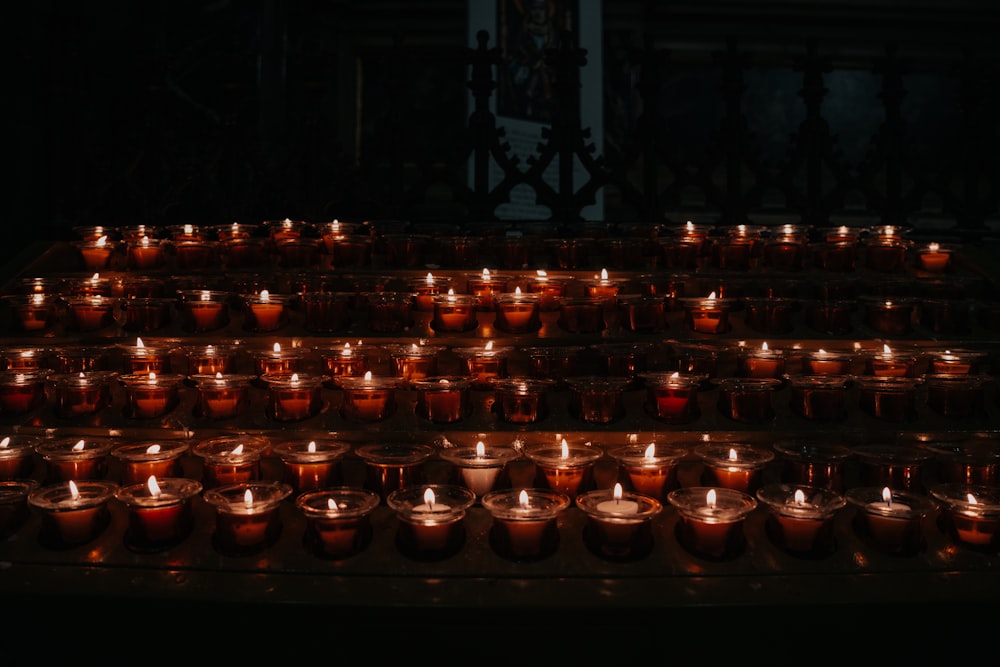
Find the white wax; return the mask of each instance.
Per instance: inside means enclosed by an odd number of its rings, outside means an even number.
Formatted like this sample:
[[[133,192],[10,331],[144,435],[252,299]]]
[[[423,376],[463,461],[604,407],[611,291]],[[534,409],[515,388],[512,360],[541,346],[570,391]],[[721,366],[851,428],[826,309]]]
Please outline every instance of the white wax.
[[[434,513],[447,511],[451,509],[449,505],[440,503],[434,503],[432,506],[425,503],[413,507],[412,512]]]
[[[629,500],[619,499],[615,499],[601,502],[597,506],[597,511],[610,514],[636,514],[639,510],[639,506],[637,502]]]
[[[476,495],[481,496],[491,491],[500,471],[500,467],[488,467],[484,468],[472,467],[461,468],[461,473],[464,480],[469,489],[473,491]]]

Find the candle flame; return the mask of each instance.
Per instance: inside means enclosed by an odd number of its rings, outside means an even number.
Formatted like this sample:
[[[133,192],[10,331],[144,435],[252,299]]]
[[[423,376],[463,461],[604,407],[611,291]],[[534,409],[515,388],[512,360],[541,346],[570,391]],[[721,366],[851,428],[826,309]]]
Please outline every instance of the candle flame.
[[[706,504],[709,508],[714,509],[717,503],[717,494],[715,489],[709,489],[706,495]]]
[[[685,227],[688,232],[690,232],[694,230],[694,226],[692,222],[691,221],[687,221]]]
[[[602,278],[600,279],[605,281],[608,280],[608,273],[606,269],[607,268],[602,268],[600,277]]]
[[[366,371],[364,376],[364,380],[367,382],[371,381],[373,377],[371,371]]]
[[[40,306],[44,304],[45,298],[45,294],[40,293],[32,294],[32,305]]]
[[[339,509],[336,502],[333,498],[329,498],[327,501],[328,510],[335,511]]]
[[[433,274],[429,272],[426,277],[425,281],[427,285],[433,285],[434,283],[434,279]]]
[[[713,300],[717,298],[717,294],[716,291],[712,291],[709,295],[708,298],[709,300]]]
[[[565,459],[569,458],[569,450],[567,441],[563,438],[561,444],[561,457]]]
[[[623,488],[621,483],[616,482],[613,491],[613,497],[616,502],[618,502],[622,499],[623,495]]]
[[[540,270],[536,270],[536,276],[540,278],[544,278],[547,277],[547,272],[544,270],[538,269]]]
[[[246,489],[244,496],[244,504],[247,508],[252,507],[253,503],[253,495],[251,489]]]
[[[217,371],[215,378],[217,380],[222,380],[223,378],[223,373],[222,375],[221,371]]]
[[[518,295],[522,293],[521,292],[519,285],[515,287],[515,291],[514,293]]]
[[[928,244],[928,250],[931,252],[937,252],[940,248],[939,244],[934,242]]]
[[[150,242],[148,236],[143,236],[141,239],[141,245],[144,247],[148,247]]]
[[[186,235],[192,235],[194,231],[193,225],[189,224],[185,224],[183,227],[183,233]]]
[[[519,504],[522,509],[529,509],[529,497],[526,490],[522,489],[519,494]]]
[[[73,480],[70,480],[68,483],[70,493],[73,500],[79,500],[80,494],[77,486]]]
[[[728,455],[728,459],[731,461],[736,461],[738,458],[737,452],[735,448],[730,448]]]
[[[151,475],[148,479],[147,483],[147,487],[150,493],[154,497],[159,497],[162,493],[161,489],[157,481],[155,476]]]
[[[455,295],[454,288],[449,288],[447,293],[448,295],[453,297]]]
[[[95,284],[100,281],[99,280],[99,273],[94,273],[91,279],[91,282]]]
[[[488,268],[484,268],[482,272],[482,276],[483,280],[489,280],[491,275],[489,270]]]
[[[0,448],[7,448],[10,442],[10,438],[9,436],[5,436],[1,441],[0,439]]]
[[[847,235],[849,230],[847,226],[841,225],[838,230],[839,235],[843,236]]]
[[[805,501],[805,496],[804,492],[800,489],[796,489],[794,496],[794,503],[799,506],[803,505]]]
[[[82,439],[76,442],[72,448],[72,451],[77,452],[85,450],[85,441]]]
[[[293,382],[299,382],[299,377],[297,373],[293,373],[290,379]]]
[[[203,301],[207,301],[211,300],[211,294],[209,290],[202,290],[200,294],[200,300]]]
[[[137,337],[136,342],[136,347],[139,348],[143,348],[145,347],[144,343],[141,338],[142,337]]]
[[[970,504],[978,504],[978,502],[974,496],[973,494],[969,493],[967,495],[967,502]]]
[[[146,448],[146,454],[158,454],[161,450],[161,445],[157,444],[153,444]]]
[[[157,377],[155,372],[150,372],[148,378],[150,384],[154,384],[156,381]]]
[[[268,290],[265,289],[260,291],[259,295],[261,302],[268,303],[270,300],[270,295]]]
[[[280,343],[276,342],[275,342],[273,346],[273,352],[277,353],[281,352],[281,347]]]
[[[230,452],[233,455],[240,455],[243,453],[244,449],[244,445],[241,443]]]
[[[891,355],[892,351],[890,347],[886,344],[884,344],[883,347],[883,354],[886,355]]]
[[[488,341],[484,347],[485,350],[489,351],[493,349],[493,341]]]
[[[310,453],[315,453],[317,450],[317,446],[315,441],[310,441],[307,446],[307,451]]]
[[[482,441],[478,441],[476,447],[476,454],[477,458],[481,458],[485,456],[485,446]]]
[[[423,498],[425,503],[430,510],[433,510],[434,505],[435,501],[435,494],[431,488],[427,488],[424,493]]]
[[[680,374],[677,370],[670,375],[670,379],[675,380],[679,380],[680,378]]]
[[[107,235],[103,235],[97,239],[96,244],[99,247],[103,247],[107,244],[108,237]]]
[[[765,352],[769,350],[768,345],[766,341],[762,342],[761,351]]]
[[[644,452],[644,457],[647,459],[651,459],[655,458],[655,443],[650,443],[647,447]]]
[[[882,499],[887,505],[891,505],[892,501],[892,494],[889,487],[884,487],[882,491]]]

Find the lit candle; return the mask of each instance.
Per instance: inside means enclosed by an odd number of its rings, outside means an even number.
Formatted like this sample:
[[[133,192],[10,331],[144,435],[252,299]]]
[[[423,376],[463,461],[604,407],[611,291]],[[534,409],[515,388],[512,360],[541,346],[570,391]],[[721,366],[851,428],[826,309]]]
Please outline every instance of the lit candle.
[[[494,489],[505,470],[507,464],[519,456],[517,450],[507,447],[488,447],[480,440],[474,448],[464,447],[454,447],[442,449],[440,457],[451,464],[457,472],[462,484],[473,491],[477,497],[482,497]]]
[[[266,413],[269,418],[282,422],[302,421],[319,414],[323,406],[322,391],[322,378],[318,376],[294,372],[289,375],[264,375],[259,379],[267,385],[268,391]]]
[[[490,311],[495,310],[495,297],[508,291],[509,277],[491,273],[488,268],[484,268],[481,274],[469,278],[467,282],[467,292],[477,297],[479,310]]]
[[[28,503],[43,512],[40,539],[45,546],[61,549],[86,544],[101,534],[111,521],[108,505],[118,487],[115,483],[99,480],[67,481],[69,482],[42,486],[29,493]]]
[[[227,298],[229,293],[209,290],[198,290],[194,291],[182,291],[180,306],[184,328],[193,332],[205,332],[217,330],[226,326],[229,321]]]
[[[802,358],[803,374],[821,376],[842,376],[850,374],[852,354],[848,353],[834,353],[821,348],[815,351],[805,353]]]
[[[944,272],[950,267],[951,255],[950,251],[944,249],[937,243],[931,243],[927,244],[927,247],[918,252],[919,267],[926,271],[936,273]]]
[[[478,327],[476,312],[478,297],[469,295],[456,295],[453,289],[449,289],[447,294],[433,296],[433,314],[429,327],[438,332],[458,333],[469,331]]]
[[[47,465],[46,483],[53,483],[71,480],[87,480],[102,479],[108,474],[108,456],[112,449],[113,443],[107,440],[91,439],[62,438],[62,439],[41,441],[36,446],[36,451]]]
[[[183,441],[163,440],[165,441],[130,443],[115,447],[110,454],[120,462],[121,472],[121,484],[126,485],[138,484],[151,477],[164,478],[183,477],[181,458],[189,451],[189,444]]]
[[[433,377],[415,381],[412,385],[418,394],[415,409],[416,414],[434,423],[452,423],[462,420],[471,412],[470,391],[472,384],[472,380],[465,376],[450,376],[446,377]]]
[[[621,483],[616,483],[612,489],[600,489],[576,495],[575,503],[587,515],[587,523],[584,530],[584,541],[590,550],[606,559],[618,561],[634,560],[647,555],[652,546],[651,520],[662,511],[662,504],[653,497],[624,491]]]
[[[546,311],[553,311],[559,309],[559,299],[567,295],[568,284],[566,280],[552,278],[546,271],[538,269],[534,276],[526,285],[528,293],[538,294],[540,309]]]
[[[745,519],[758,505],[752,496],[734,489],[697,487],[685,487],[672,491],[668,496],[668,502],[678,510],[679,520],[676,529],[677,538],[683,547],[693,554],[711,560],[723,560],[732,558],[741,553],[745,545],[743,527]]]
[[[465,542],[464,520],[467,508],[475,502],[475,494],[465,487],[437,484],[421,487],[402,488],[390,493],[386,500],[389,507],[395,510],[398,521],[397,543],[404,554],[418,560],[439,560],[455,554]]]
[[[261,478],[261,460],[270,443],[267,439],[261,437],[241,436],[220,436],[199,442],[192,448],[192,453],[202,459],[202,483],[206,489],[255,481]]]
[[[44,405],[46,398],[45,388],[49,370],[40,369],[32,371],[6,371],[0,372],[0,414],[15,415],[24,415]]]
[[[109,237],[105,234],[93,240],[82,240],[77,245],[83,260],[84,269],[90,271],[99,271],[108,268],[113,250],[113,246],[109,241]]]
[[[573,499],[592,482],[593,464],[605,454],[601,448],[587,443],[583,443],[570,445],[564,437],[561,442],[553,443],[548,442],[529,445],[524,448],[524,454],[536,467],[540,475],[537,480],[539,486],[564,493]]]
[[[213,543],[217,550],[227,555],[242,556],[258,553],[275,542],[280,535],[282,524],[279,511],[282,501],[292,493],[291,487],[286,484],[261,481],[235,484],[206,490],[203,496],[206,502],[216,509],[216,525]]]
[[[377,377],[372,375],[371,371],[367,371],[363,377],[342,377],[340,383],[342,394],[341,414],[347,419],[360,422],[375,422],[384,420],[394,413],[396,408],[395,389],[397,382],[394,378]]]
[[[510,489],[490,492],[482,497],[482,506],[492,514],[493,522],[490,532],[490,542],[495,551],[504,558],[516,561],[535,561],[550,555],[556,551],[559,541],[557,519],[570,504],[570,498],[563,493],[538,489]]]
[[[859,531],[873,546],[885,552],[897,555],[913,555],[923,547],[923,536],[922,523],[923,517],[937,508],[935,502],[927,497],[901,491],[893,491],[887,486],[880,489],[876,487],[855,487],[847,490],[846,499],[859,507],[857,526]]]
[[[13,436],[6,435],[0,438],[0,480],[6,480],[25,479],[29,478],[34,469],[34,463],[35,447],[37,443],[36,439],[17,435]]]
[[[607,303],[613,303],[614,299],[620,292],[622,285],[620,282],[611,280],[606,269],[602,269],[600,275],[595,277],[593,280],[585,285],[585,292],[587,296],[600,299]]]
[[[739,361],[739,374],[745,377],[782,379],[785,369],[785,355],[783,351],[770,349],[765,340],[758,350],[751,350],[740,346]]]
[[[491,380],[495,378],[507,378],[507,360],[513,348],[507,347],[494,347],[493,341],[487,341],[482,347],[456,348],[452,351],[463,360],[468,376],[473,378],[475,388],[489,388]]]
[[[213,420],[230,419],[241,415],[250,401],[250,384],[254,376],[242,374],[225,375],[220,370],[213,375],[207,374],[195,374],[190,378],[198,390],[198,396],[194,414],[198,416]]]
[[[111,382],[118,374],[110,371],[92,371],[75,374],[51,374],[47,378],[51,391],[54,412],[59,418],[73,418],[96,414],[109,405],[112,399]]]
[[[350,445],[344,442],[321,439],[319,442],[312,440],[305,442],[298,440],[280,443],[273,449],[283,463],[285,482],[291,486],[295,494],[336,486],[341,480],[341,460],[350,450]]]
[[[332,388],[338,388],[340,378],[362,376],[369,370],[368,355],[364,352],[363,343],[359,340],[356,347],[352,347],[350,341],[338,346],[322,347],[315,348],[320,356],[322,365],[327,379],[327,384]]]
[[[262,290],[255,296],[247,299],[247,312],[249,316],[245,324],[245,328],[252,331],[264,332],[276,330],[285,324],[287,319],[286,306],[287,298],[277,295],[271,295],[268,290]]]
[[[664,501],[667,493],[677,487],[677,471],[680,461],[688,453],[685,448],[654,443],[650,443],[646,445],[630,444],[610,449],[607,454],[615,460],[625,474],[630,487],[637,492]]]
[[[971,548],[979,550],[991,550],[997,542],[1000,529],[1000,496],[996,487],[979,484],[936,484],[929,493],[943,505],[943,514],[949,534],[957,542]]]
[[[126,404],[125,411],[127,416],[137,419],[154,419],[164,416],[172,411],[179,403],[179,387],[185,376],[177,374],[168,374],[160,376],[153,372],[146,374],[133,374],[121,376],[120,380],[126,388]]]
[[[496,312],[496,317],[494,325],[498,329],[507,333],[519,334],[538,331],[541,327],[541,321],[540,317],[541,307],[540,295],[534,294],[522,293],[519,286],[513,292],[495,296]]]
[[[644,406],[647,413],[659,420],[669,423],[689,423],[701,415],[698,403],[698,392],[702,384],[707,378],[706,374],[698,374],[674,372],[672,373],[645,373],[639,374],[646,384],[646,399]]]
[[[135,241],[131,242],[127,245],[126,258],[128,267],[132,269],[143,270],[149,270],[158,268],[164,264],[164,257],[162,245],[157,241],[151,240],[149,236],[144,235]]]
[[[695,448],[694,452],[704,465],[703,485],[732,489],[751,494],[755,492],[760,483],[765,467],[774,459],[774,453],[769,449],[759,448],[747,445],[704,444]]]
[[[140,552],[157,552],[178,544],[190,533],[194,521],[191,506],[191,499],[203,490],[201,484],[194,480],[182,478],[158,478],[152,474],[144,483],[137,483],[119,488],[114,496],[128,508],[128,527],[125,534],[125,543],[130,549]]]
[[[769,508],[769,515],[766,530],[771,540],[780,548],[795,555],[806,557],[821,557],[829,554],[834,549],[834,518],[838,510],[845,506],[846,500],[839,494],[829,490],[803,486],[791,486],[783,484],[769,484],[757,490],[757,498]]]
[[[381,503],[379,495],[369,490],[345,488],[311,490],[296,497],[296,505],[306,519],[305,542],[317,556],[337,560],[343,560],[359,553],[370,543],[372,536],[370,513]]]
[[[705,299],[684,299],[685,309],[685,318],[688,328],[693,332],[708,334],[717,334],[726,332],[729,328],[728,318],[732,301],[728,299],[718,299],[714,290]]]

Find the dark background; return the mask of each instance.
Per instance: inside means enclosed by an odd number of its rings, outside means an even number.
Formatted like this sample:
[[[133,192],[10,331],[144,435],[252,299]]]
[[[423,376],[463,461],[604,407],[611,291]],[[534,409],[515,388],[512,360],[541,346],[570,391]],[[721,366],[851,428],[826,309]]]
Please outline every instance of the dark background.
[[[7,226],[26,240],[69,238],[73,225],[249,222],[286,217],[314,220],[389,217],[418,220],[470,219],[466,167],[472,144],[468,131],[466,0],[331,2],[160,0],[29,3],[11,25],[11,193]],[[980,233],[998,216],[998,3],[972,0],[876,0],[872,2],[780,0],[770,2],[617,0],[604,2],[605,159],[600,168],[609,221],[661,221],[678,209],[703,210],[733,221],[769,211],[791,212],[817,223],[847,213],[887,220],[922,219]]]

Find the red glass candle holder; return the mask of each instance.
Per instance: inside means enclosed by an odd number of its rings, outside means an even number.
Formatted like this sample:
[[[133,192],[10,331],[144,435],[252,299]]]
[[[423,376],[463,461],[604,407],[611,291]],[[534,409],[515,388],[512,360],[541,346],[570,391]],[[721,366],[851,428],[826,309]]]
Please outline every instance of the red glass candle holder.
[[[835,272],[852,272],[857,268],[858,248],[856,239],[848,241],[827,241],[809,244],[808,248],[809,260],[810,265],[820,270]]]
[[[216,266],[221,262],[221,245],[218,241],[205,239],[186,239],[184,240],[174,240],[172,244],[176,267],[182,270],[201,270]]]
[[[381,500],[378,494],[367,490],[342,487],[315,490],[303,493],[296,498],[295,504],[306,520],[304,540],[310,551],[318,557],[335,560],[344,560],[362,552],[370,543],[373,535],[370,514],[379,505]]]
[[[686,296],[688,280],[687,276],[659,273],[639,275],[636,279],[640,295],[663,299],[666,310],[672,312],[680,309],[679,302]]]
[[[351,324],[351,305],[354,295],[349,292],[308,292],[300,294],[300,303],[303,313],[303,327],[308,331],[315,333],[334,333],[345,329]]]
[[[926,351],[928,365],[927,372],[931,374],[972,375],[978,374],[983,368],[988,356],[987,352],[980,350],[971,350],[952,348],[941,350],[932,350]]]
[[[29,371],[0,371],[0,415],[25,415],[43,406],[46,401],[46,387],[47,377],[51,372],[48,368]]]
[[[285,238],[276,241],[274,247],[278,267],[283,269],[294,268],[312,268],[320,265],[321,251],[321,240],[311,236],[301,236],[294,238]]]
[[[342,393],[341,414],[344,418],[356,422],[368,423],[384,421],[394,414],[397,408],[395,392],[399,382],[398,378],[374,376],[368,371],[364,376],[354,377],[341,377],[340,384]]]
[[[120,479],[122,486],[144,483],[152,476],[161,479],[185,476],[181,459],[188,453],[190,448],[188,442],[176,440],[155,440],[129,443],[114,447],[111,451],[111,456],[118,461],[120,470]]]
[[[574,502],[587,518],[583,533],[584,542],[590,551],[605,559],[613,561],[632,561],[647,556],[653,547],[652,520],[662,512],[663,506],[659,500],[643,494],[624,491],[619,484],[614,489],[598,489],[577,495]]]
[[[0,370],[11,372],[20,372],[25,373],[47,371],[47,364],[50,351],[45,347],[29,346],[25,347],[17,346],[11,346],[0,351]]]
[[[385,262],[386,266],[399,268],[412,269],[423,266],[426,261],[427,249],[430,244],[430,239],[427,235],[410,233],[384,233],[379,235],[379,240],[385,251]]]
[[[283,528],[280,512],[281,503],[293,493],[291,487],[282,483],[261,481],[228,485],[206,490],[203,495],[205,501],[215,509],[216,521],[212,544],[221,553],[232,556],[245,556],[259,553],[277,541]]]
[[[571,280],[566,278],[553,277],[543,270],[539,270],[526,281],[526,293],[539,295],[539,305],[541,310],[545,312],[557,311],[560,306],[560,299],[566,297]]]
[[[255,376],[247,374],[225,373],[220,371],[213,374],[195,374],[188,377],[198,391],[194,410],[195,416],[213,420],[232,419],[243,415],[251,399],[251,384]]]
[[[871,351],[863,355],[864,361],[864,375],[878,377],[914,377],[916,370],[916,356],[908,353],[901,353],[892,349],[885,345],[881,351]]]
[[[263,221],[262,226],[271,240],[276,243],[289,239],[301,238],[310,234],[315,231],[312,223],[304,220],[295,220],[288,218],[277,220],[267,220]]]
[[[578,375],[580,353],[586,348],[579,346],[553,345],[555,346],[532,346],[520,349],[527,357],[531,377],[553,381],[553,389],[564,389],[566,379]]]
[[[432,317],[429,326],[435,331],[441,333],[461,333],[473,330],[478,326],[477,312],[479,297],[474,295],[449,293],[442,295],[437,295],[433,297]]]
[[[368,329],[372,331],[382,333],[394,333],[406,331],[413,326],[415,321],[413,315],[417,297],[411,292],[382,291],[378,292],[364,292],[362,295],[366,303]],[[427,297],[429,311],[433,306],[433,297]]]
[[[258,268],[266,264],[268,255],[267,248],[263,239],[248,236],[244,237],[231,237],[221,241],[220,247],[223,265],[229,270],[252,269]]]
[[[549,404],[547,393],[551,386],[548,381],[531,378],[520,378],[516,377],[504,378],[495,377],[488,384],[493,387],[494,395],[492,410],[501,421],[512,424],[532,424],[543,420],[549,416]]]
[[[39,487],[37,480],[29,479],[19,479],[15,480],[0,480],[0,540],[4,540],[16,534],[25,523],[30,515],[28,500],[29,494]]]
[[[49,484],[74,480],[95,480],[104,479],[108,473],[108,459],[114,443],[109,440],[93,438],[60,438],[53,440],[42,440],[37,443],[35,450],[44,462],[46,469],[45,482]]]
[[[411,383],[417,394],[415,411],[418,416],[433,423],[454,423],[462,420],[471,414],[472,409],[471,396],[472,380],[465,376],[440,376],[424,378]]]
[[[164,298],[131,298],[121,302],[123,317],[122,328],[127,331],[151,332],[166,328],[172,322],[173,300]]]
[[[744,528],[745,519],[757,506],[756,498],[746,493],[732,489],[695,486],[677,489],[668,494],[668,501],[678,512],[678,522],[675,529],[676,539],[687,552],[710,561],[721,561],[735,558],[744,551],[746,544]]]
[[[478,498],[482,498],[499,487],[508,483],[507,465],[520,457],[519,451],[511,447],[487,446],[481,441],[475,446],[457,446],[447,447],[440,450],[441,459],[451,464],[453,475],[457,483],[470,489]]]
[[[766,485],[756,491],[757,500],[768,509],[766,532],[771,541],[782,550],[793,555],[806,558],[824,558],[835,550],[834,523],[837,512],[846,505],[846,500],[839,493],[823,488],[776,483]]]
[[[341,377],[356,377],[363,376],[370,369],[369,356],[363,343],[359,342],[353,346],[348,342],[318,347],[314,348],[314,352],[319,356],[322,372],[325,378],[326,385],[331,388],[338,388]]]
[[[489,246],[492,250],[497,266],[502,270],[520,270],[532,265],[535,258],[535,243],[533,239],[518,235],[519,236],[506,236],[491,241]]]
[[[207,345],[191,345],[181,346],[178,351],[185,361],[185,371],[188,376],[205,375],[214,376],[220,373],[224,375],[236,374],[240,351],[240,346],[233,344],[209,344]]]
[[[903,491],[921,493],[925,490],[928,467],[935,457],[932,451],[923,448],[899,444],[870,444],[856,447],[853,450],[862,486],[882,487],[886,486]]]
[[[683,424],[695,421],[701,414],[699,403],[699,391],[707,378],[705,374],[670,372],[644,373],[640,375],[646,387],[646,397],[643,405],[647,414],[662,422],[673,424]]]
[[[262,290],[258,293],[244,297],[244,317],[243,328],[248,331],[257,332],[270,332],[278,330],[290,322],[290,306],[291,296],[283,294],[272,294],[266,290]]]
[[[665,502],[668,493],[679,487],[678,476],[678,468],[683,459],[688,455],[688,450],[683,447],[653,442],[646,444],[636,442],[611,448],[607,452],[608,456],[616,462],[623,477],[622,481],[625,488]]]
[[[605,304],[604,299],[597,297],[577,297],[567,296],[559,300],[559,310],[557,320],[558,327],[564,331],[571,333],[598,333],[606,329],[605,310]]]
[[[926,246],[916,250],[916,264],[919,269],[931,273],[942,273],[951,270],[952,266],[952,250],[937,243],[930,243]]]
[[[234,484],[254,482],[261,479],[261,459],[270,448],[270,441],[265,437],[241,435],[227,435],[209,438],[196,443],[190,452],[202,461],[202,484],[207,489]]]
[[[273,451],[282,461],[284,473],[284,481],[290,485],[296,495],[321,489],[340,485],[343,481],[341,466],[343,458],[350,452],[351,446],[346,442],[324,438],[314,439],[303,438],[281,442],[274,446]]]
[[[494,327],[499,330],[511,334],[535,333],[541,329],[541,296],[536,293],[521,293],[518,287],[514,292],[502,293],[494,297],[496,313]]]
[[[555,239],[549,238],[545,244],[553,256],[556,268],[567,270],[585,269],[590,267],[593,251],[594,243],[593,239],[579,238],[563,238]]]
[[[76,332],[87,333],[103,330],[115,325],[119,307],[120,299],[106,296],[96,295],[92,296],[68,296],[64,298],[68,308],[69,317],[68,324],[69,328]]]
[[[795,314],[800,308],[799,300],[792,298],[751,298],[744,300],[744,320],[748,328],[756,332],[772,334],[784,334],[793,331],[795,327]]]
[[[931,443],[926,447],[935,453],[936,471],[937,478],[941,483],[995,486],[1000,486],[1000,452],[988,441],[982,443],[972,442],[947,445],[943,443]]]
[[[863,298],[864,323],[875,332],[889,336],[901,336],[911,333],[916,316],[916,302],[911,299],[891,299]]]
[[[495,379],[502,379],[508,377],[508,360],[514,349],[510,347],[494,347],[491,341],[480,347],[465,347],[453,348],[452,352],[459,357],[465,372],[473,381],[474,388],[487,389],[492,387],[491,382]]]
[[[971,549],[993,552],[1000,541],[1000,489],[994,486],[963,484],[937,484],[930,489],[931,496],[939,503],[942,510],[941,519],[946,531],[955,542]]]
[[[687,329],[696,333],[705,334],[720,334],[728,332],[730,328],[729,317],[734,301],[728,298],[718,298],[711,296],[704,298],[687,298],[680,300],[684,310],[684,319]]]
[[[408,280],[408,291],[412,296],[414,310],[422,312],[432,312],[434,307],[434,298],[439,295],[447,294],[449,289],[453,289],[452,279],[448,277],[438,276],[428,273],[424,277]]]
[[[617,296],[622,293],[625,286],[623,281],[610,279],[606,270],[602,270],[601,274],[588,281],[583,283],[584,296],[595,299],[599,299],[606,305],[613,305],[616,301]]]
[[[767,378],[780,379],[784,376],[786,367],[786,353],[782,350],[769,348],[765,341],[760,348],[740,347],[737,352],[737,376],[751,378]]]
[[[946,418],[961,419],[971,419],[985,417],[985,405],[984,398],[986,385],[993,380],[989,375],[982,375],[924,374],[923,379],[923,387],[926,394],[926,405],[931,411]]]
[[[734,378],[722,378],[716,381],[718,386],[717,407],[721,414],[735,421],[745,423],[762,423],[774,419],[773,393],[781,386],[782,381],[772,378]]]
[[[625,405],[624,392],[630,385],[630,379],[622,377],[579,376],[565,379],[571,393],[568,408],[569,414],[575,418],[587,423],[596,424],[610,424],[625,417]]]
[[[773,450],[735,443],[708,443],[694,448],[694,456],[703,464],[702,485],[732,489],[752,494],[761,486],[765,470],[775,457]]]
[[[906,239],[884,238],[871,238],[864,244],[863,249],[865,260],[865,266],[870,270],[882,273],[899,273],[905,270],[907,258],[911,245]]]
[[[654,333],[663,331],[667,329],[666,313],[668,309],[665,299],[659,296],[631,295],[624,295],[617,298],[619,318],[622,328],[632,333]]]
[[[113,288],[113,284],[111,280],[106,277],[102,277],[99,273],[95,273],[91,277],[65,281],[60,291],[61,295],[71,298],[78,297],[112,296]]]
[[[159,478],[152,476],[145,481],[120,487],[115,494],[116,499],[126,507],[128,515],[128,526],[124,535],[124,543],[130,550],[142,553],[153,553],[163,551],[180,543],[191,533],[194,523],[194,515],[191,505],[191,500],[202,491],[202,485],[195,480],[183,478]]]
[[[703,238],[679,238],[669,237],[660,240],[660,254],[667,269],[685,271],[694,271],[700,268],[705,242]]]
[[[279,343],[275,343],[270,349],[256,350],[251,353],[253,360],[255,374],[259,377],[266,375],[290,375],[294,373],[307,373],[312,356],[311,350],[301,347],[282,347]]]
[[[852,449],[844,445],[824,442],[795,442],[776,442],[773,447],[780,462],[780,480],[789,484],[797,484],[829,489],[841,494],[845,488],[845,465],[853,455]]]
[[[854,487],[845,492],[846,500],[857,508],[854,523],[856,532],[877,550],[896,556],[913,556],[924,548],[923,518],[937,509],[935,502],[926,496],[905,491],[892,490],[888,487]]]
[[[54,372],[63,374],[110,370],[109,365],[109,350],[105,347],[76,346],[72,345],[53,348],[50,355],[50,365]]]
[[[43,513],[39,539],[44,546],[55,549],[66,549],[86,544],[97,538],[109,526],[111,515],[108,506],[119,486],[115,483],[101,480],[70,481],[41,486],[29,493],[28,504]]]
[[[970,301],[962,299],[954,299],[944,298],[940,299],[926,298],[921,300],[918,310],[918,321],[921,326],[934,334],[941,335],[956,335],[969,333],[972,316],[972,306]]]
[[[60,320],[60,299],[55,295],[40,293],[5,295],[3,298],[11,312],[11,323],[13,328],[20,333],[38,335],[47,333],[53,330]]]
[[[917,390],[923,381],[919,378],[899,377],[857,376],[854,383],[858,393],[858,404],[862,412],[872,417],[889,422],[905,422],[917,419]]]
[[[801,359],[801,371],[803,375],[814,376],[847,376],[852,374],[854,360],[856,356],[854,352],[849,351],[831,350],[822,349],[810,350],[803,352]]]
[[[443,484],[431,484],[398,489],[389,494],[386,499],[387,505],[396,512],[398,522],[396,543],[401,552],[408,557],[422,561],[439,560],[455,555],[464,544],[466,535],[464,525],[466,511],[475,501],[475,494],[465,487]]]
[[[146,375],[150,373],[165,374],[171,372],[171,348],[153,344],[148,346],[139,337],[134,345],[122,345],[118,346],[122,354],[122,367],[124,374],[141,374]]]
[[[260,379],[267,387],[267,396],[265,412],[267,417],[278,422],[294,422],[306,420],[320,414],[324,406],[322,394],[323,380],[322,376],[306,373],[262,375]]]
[[[495,552],[502,557],[517,562],[528,562],[542,559],[556,552],[560,541],[558,519],[572,502],[566,494],[542,489],[507,489],[490,492],[482,497],[482,505],[490,514],[493,520],[489,537],[490,543]]]
[[[592,490],[594,484],[593,471],[594,464],[604,456],[604,449],[589,443],[576,442],[570,443],[563,439],[561,443],[551,442],[536,442],[525,445],[523,452],[526,458],[532,462],[536,469],[535,486],[561,492],[573,499],[580,493]]]
[[[394,443],[390,442],[361,445],[355,449],[355,454],[365,463],[365,477],[364,488],[379,494],[383,500],[394,491],[423,483],[426,478],[425,465],[437,453],[433,446],[411,443]]]
[[[73,374],[51,374],[46,377],[54,413],[57,417],[69,419],[97,414],[112,403],[111,387],[118,374],[112,371],[90,371]]]
[[[230,321],[229,308],[229,293],[215,290],[181,290],[179,294],[178,308],[181,320],[181,326],[186,331],[194,333],[201,333],[215,331],[226,327]]]
[[[468,276],[466,282],[466,293],[476,297],[479,310],[486,311],[494,311],[496,307],[495,300],[497,296],[508,292],[512,278],[506,275],[491,273],[488,269],[484,269],[481,273]]]
[[[124,413],[126,417],[137,419],[157,419],[170,413],[178,406],[180,399],[180,388],[185,376],[178,374],[150,374],[139,374],[121,375],[119,379],[125,390],[125,398]]]
[[[394,375],[403,386],[412,386],[413,382],[438,375],[438,357],[445,347],[443,346],[412,343],[392,346],[387,346],[389,353]]]
[[[163,268],[166,264],[166,253],[163,240],[144,235],[139,238],[126,241],[126,267],[131,270],[140,271],[149,271]]]
[[[830,422],[844,420],[847,415],[847,390],[851,382],[850,376],[787,375],[786,379],[789,392],[789,405],[793,413],[807,420]]]
[[[79,240],[74,243],[80,257],[82,268],[87,271],[103,271],[110,268],[117,243],[106,235],[95,239]]]
[[[853,331],[853,320],[852,315],[855,305],[855,301],[839,300],[812,300],[805,302],[804,321],[810,329],[829,335],[841,335]]]
[[[37,438],[20,435],[5,435],[0,440],[0,480],[7,480],[28,479],[32,474],[35,468],[35,448],[38,443]]]
[[[728,234],[723,237],[712,239],[710,243],[710,263],[713,268],[725,271],[749,271],[754,265],[753,260],[759,253],[763,246],[761,238],[744,235],[734,235]]]
[[[711,387],[710,379],[717,377],[720,357],[728,351],[728,346],[693,343],[671,340],[667,340],[665,348],[665,355],[661,362],[663,370],[678,372],[681,376],[689,374],[703,375],[704,379],[701,384],[702,390]]]
[[[607,251],[608,263],[612,268],[626,270],[633,270],[637,267],[647,266],[647,243],[645,239],[637,237],[608,238],[602,242]]]

